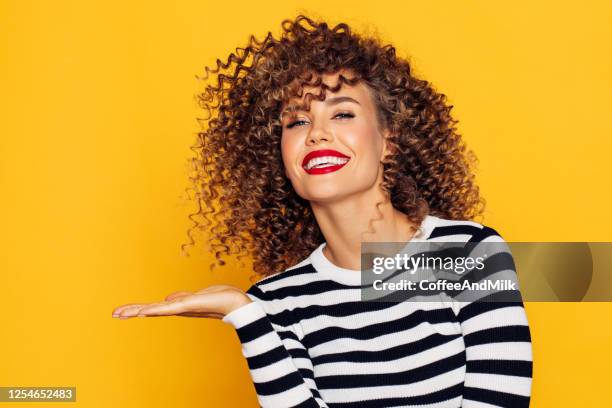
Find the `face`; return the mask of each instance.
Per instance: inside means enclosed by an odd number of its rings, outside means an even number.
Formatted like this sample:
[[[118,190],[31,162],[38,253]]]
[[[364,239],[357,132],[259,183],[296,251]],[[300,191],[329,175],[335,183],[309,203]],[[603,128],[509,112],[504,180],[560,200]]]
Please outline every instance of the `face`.
[[[309,111],[300,111],[282,114],[282,129],[281,150],[286,173],[297,193],[304,199],[317,202],[331,202],[376,188],[382,177],[382,168],[381,161],[387,152],[385,140],[388,135],[386,130],[381,132],[377,122],[376,107],[368,89],[364,83],[360,82],[354,86],[343,85],[337,93],[327,91],[325,101],[311,100]],[[337,84],[338,74],[325,74],[322,81],[331,87]],[[317,95],[321,88],[304,88],[304,95],[309,92]],[[282,107],[305,101],[303,96],[301,100],[293,99]]]

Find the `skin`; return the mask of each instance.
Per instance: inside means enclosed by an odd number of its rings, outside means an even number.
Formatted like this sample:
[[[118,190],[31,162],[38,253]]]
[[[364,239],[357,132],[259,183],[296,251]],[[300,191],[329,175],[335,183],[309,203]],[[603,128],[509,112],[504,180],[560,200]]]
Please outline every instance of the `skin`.
[[[323,253],[333,263],[345,269],[360,270],[360,258],[361,242],[409,241],[416,230],[403,213],[392,207],[389,196],[380,189],[383,178],[382,160],[389,150],[386,140],[389,136],[388,129],[381,129],[376,117],[376,107],[368,87],[361,82],[351,87],[344,84],[337,93],[328,93],[324,101],[312,100],[309,112],[301,112],[297,115],[298,125],[288,129],[287,125],[295,120],[283,115],[283,136],[281,140],[282,154],[287,176],[298,194],[309,201],[315,217],[327,243]],[[302,160],[307,153],[321,149],[333,149],[350,157],[350,161],[338,171],[326,174],[310,175],[301,167]],[[338,73],[323,75],[323,81],[330,86],[336,85]],[[357,103],[346,101],[336,104],[331,102],[333,97],[346,96],[353,98]],[[352,113],[354,118],[335,116],[340,113]],[[376,210],[376,202],[384,202],[379,207],[383,218]],[[317,94],[319,89],[307,88],[312,93]],[[342,71],[344,76],[351,77],[350,72]]]
[[[386,242],[409,241],[417,230],[404,215],[393,207],[387,194],[380,189],[383,172],[381,161],[388,152],[386,139],[389,135],[388,130],[380,128],[376,115],[376,108],[368,87],[361,82],[354,86],[343,85],[337,93],[328,92],[324,101],[312,100],[309,111],[297,111],[294,115],[282,114],[281,151],[286,174],[299,195],[310,202],[314,215],[327,243],[322,253],[337,266],[359,272],[361,242]],[[214,285],[195,292],[181,291],[170,294],[162,302],[119,305],[113,312],[113,316],[122,319],[138,316],[175,316],[220,318],[252,301],[241,289],[228,285]],[[309,152],[322,149],[333,149],[350,157],[349,162],[339,170],[331,173],[314,175],[308,174],[302,167],[302,160]],[[323,75],[323,81],[331,87],[337,83],[338,73]],[[304,94],[310,91],[316,95],[320,88],[306,88]],[[354,100],[334,101],[338,97],[348,97]],[[299,102],[294,98],[282,107]],[[376,209],[376,202],[382,202],[379,209],[383,216]],[[350,77],[350,72],[342,71],[344,76]]]

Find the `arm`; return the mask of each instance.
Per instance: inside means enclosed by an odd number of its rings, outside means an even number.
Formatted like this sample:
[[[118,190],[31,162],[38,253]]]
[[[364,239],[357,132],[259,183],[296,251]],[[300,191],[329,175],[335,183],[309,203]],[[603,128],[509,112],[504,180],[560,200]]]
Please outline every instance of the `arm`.
[[[291,407],[308,408],[316,408],[327,407],[316,388],[312,363],[306,350],[295,331],[292,327],[275,327],[261,305],[266,295],[254,285],[247,293],[252,302],[242,306],[226,315],[222,320],[235,328],[242,347],[242,353],[247,361],[261,408],[287,408]]]
[[[462,408],[491,407],[529,407],[532,377],[532,352],[530,332],[522,300],[510,302],[489,302],[485,301],[461,302],[457,316],[462,329],[466,350],[466,372]],[[485,227],[476,241],[489,242],[504,242],[495,230]],[[502,268],[515,274],[515,267],[511,256],[503,256]]]

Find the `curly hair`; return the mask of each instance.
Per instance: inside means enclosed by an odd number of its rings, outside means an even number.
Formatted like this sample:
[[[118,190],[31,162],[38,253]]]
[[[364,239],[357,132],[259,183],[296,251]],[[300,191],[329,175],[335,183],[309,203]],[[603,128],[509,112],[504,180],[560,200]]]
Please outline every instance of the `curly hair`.
[[[211,268],[225,264],[222,254],[252,258],[254,274],[264,277],[283,271],[307,257],[324,239],[308,202],[298,195],[285,175],[280,146],[282,131],[280,115],[283,104],[296,96],[301,97],[304,86],[317,86],[323,91],[314,98],[324,100],[326,88],[334,92],[344,84],[352,85],[363,80],[375,101],[380,127],[390,129],[390,153],[383,159],[383,181],[381,186],[394,207],[417,226],[429,214],[448,219],[473,219],[483,213],[485,203],[474,180],[475,154],[467,149],[456,129],[445,95],[435,91],[429,82],[415,77],[407,60],[396,56],[395,48],[374,37],[357,34],[342,22],[330,28],[326,22],[318,22],[300,14],[293,20],[283,20],[281,35],[276,39],[270,31],[262,42],[251,36],[245,48],[238,48],[223,62],[217,58],[215,69],[205,67],[205,81],[214,73],[217,77],[196,95],[200,106],[208,113],[207,118],[197,118],[204,124],[192,149],[197,155],[190,159],[194,173],[190,178],[198,207],[189,217],[193,224],[188,230],[189,242],[180,248],[195,244],[192,233],[196,228],[208,233],[208,249],[216,256]],[[345,71],[356,74],[351,80],[341,75],[337,87],[329,88],[321,80],[321,74]]]

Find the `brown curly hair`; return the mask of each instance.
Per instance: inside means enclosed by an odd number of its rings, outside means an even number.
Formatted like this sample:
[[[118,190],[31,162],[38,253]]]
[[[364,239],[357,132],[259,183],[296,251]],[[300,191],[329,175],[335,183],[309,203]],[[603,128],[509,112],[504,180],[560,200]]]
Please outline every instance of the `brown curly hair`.
[[[485,203],[474,180],[473,167],[477,160],[471,150],[467,150],[455,127],[445,95],[435,91],[430,83],[413,75],[408,61],[397,56],[393,45],[383,45],[378,38],[356,34],[343,22],[331,28],[324,22],[316,22],[301,14],[293,20],[283,20],[281,37],[275,38],[270,31],[262,42],[251,36],[245,48],[238,48],[224,62],[217,60],[214,70],[206,66],[204,80],[214,73],[216,77],[196,99],[209,116],[199,120],[204,124],[192,149],[197,156],[190,159],[194,173],[190,178],[194,185],[197,211],[188,216],[194,224],[188,231],[190,243],[181,245],[181,250],[195,243],[192,233],[195,228],[208,232],[208,249],[216,255],[212,267],[225,264],[221,254],[252,258],[254,272],[262,277],[280,272],[306,258],[324,239],[308,202],[297,194],[285,174],[280,147],[282,129],[280,114],[283,105],[293,97],[302,97],[303,86],[317,86],[323,90],[315,99],[324,100],[326,88],[334,92],[344,84],[352,85],[362,80],[371,92],[376,106],[380,127],[390,129],[390,153],[383,161],[383,188],[395,208],[405,214],[414,225],[420,225],[427,214],[449,219],[471,219],[482,214]],[[321,74],[339,72],[345,70],[355,74],[351,80],[341,76],[336,88],[328,88],[321,80]]]

